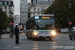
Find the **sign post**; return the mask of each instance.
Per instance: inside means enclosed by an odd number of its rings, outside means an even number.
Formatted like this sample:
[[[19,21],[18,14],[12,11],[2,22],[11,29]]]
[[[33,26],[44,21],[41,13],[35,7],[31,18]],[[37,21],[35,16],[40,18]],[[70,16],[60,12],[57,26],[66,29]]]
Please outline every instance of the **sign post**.
[[[72,22],[70,20],[69,23],[70,28],[69,29],[71,33],[71,28]]]
[[[11,25],[13,25],[13,22],[8,23]]]
[[[72,25],[72,23],[73,22],[69,21],[69,25]]]

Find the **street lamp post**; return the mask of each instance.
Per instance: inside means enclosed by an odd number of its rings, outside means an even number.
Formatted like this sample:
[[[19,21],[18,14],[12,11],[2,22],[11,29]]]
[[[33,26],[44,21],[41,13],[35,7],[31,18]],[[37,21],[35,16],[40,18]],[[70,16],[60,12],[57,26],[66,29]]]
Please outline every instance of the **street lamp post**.
[[[71,13],[70,15],[71,9],[71,4],[70,1],[68,5],[69,7],[69,15],[68,22],[72,21],[70,20],[71,18]],[[69,23],[69,31],[71,31],[71,25]]]
[[[10,14],[11,18],[11,22],[13,23],[13,19],[12,14],[13,14],[11,10],[12,6],[12,4],[9,5],[10,9],[10,12],[11,16]],[[10,37],[11,38],[13,38],[13,25],[11,25]]]

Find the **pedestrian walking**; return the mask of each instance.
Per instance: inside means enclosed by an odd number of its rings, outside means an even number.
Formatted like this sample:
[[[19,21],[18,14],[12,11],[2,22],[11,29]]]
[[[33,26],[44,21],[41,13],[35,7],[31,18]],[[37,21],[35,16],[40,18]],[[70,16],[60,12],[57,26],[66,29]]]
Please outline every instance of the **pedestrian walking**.
[[[17,23],[15,29],[14,27],[15,34],[15,38],[16,44],[19,44],[19,30],[18,25]]]

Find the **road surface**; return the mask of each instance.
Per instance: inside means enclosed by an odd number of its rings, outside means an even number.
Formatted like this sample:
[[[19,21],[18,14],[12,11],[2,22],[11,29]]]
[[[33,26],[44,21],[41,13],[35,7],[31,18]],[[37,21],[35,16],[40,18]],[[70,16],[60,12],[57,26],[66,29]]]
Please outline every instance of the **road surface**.
[[[0,50],[75,50],[75,41],[73,40],[69,40],[69,39],[68,35],[62,34],[58,34],[56,38],[52,38],[54,39],[51,41],[48,40],[48,39],[34,40],[28,40],[25,35],[26,34],[21,34],[19,35],[20,39],[19,42],[20,40],[20,44],[15,44],[15,38],[9,38],[9,34],[4,34],[3,36],[2,34],[2,39],[0,39]],[[14,35],[14,37],[15,37],[15,36]]]

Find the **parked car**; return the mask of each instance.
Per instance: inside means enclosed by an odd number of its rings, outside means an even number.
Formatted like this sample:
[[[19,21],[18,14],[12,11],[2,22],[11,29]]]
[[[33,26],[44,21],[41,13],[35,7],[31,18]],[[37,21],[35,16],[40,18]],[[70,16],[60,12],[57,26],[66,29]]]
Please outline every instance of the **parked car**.
[[[72,27],[70,34],[69,35],[71,41],[72,39],[75,40],[75,27]]]
[[[23,33],[23,30],[19,30],[19,33]]]
[[[2,34],[4,33],[7,34],[5,33],[10,33],[10,31],[6,30],[1,30]]]

